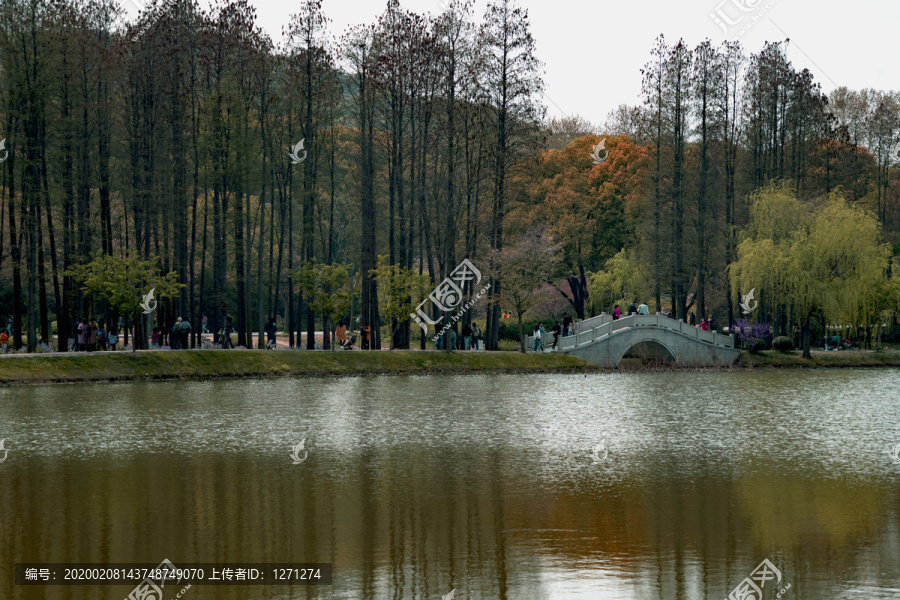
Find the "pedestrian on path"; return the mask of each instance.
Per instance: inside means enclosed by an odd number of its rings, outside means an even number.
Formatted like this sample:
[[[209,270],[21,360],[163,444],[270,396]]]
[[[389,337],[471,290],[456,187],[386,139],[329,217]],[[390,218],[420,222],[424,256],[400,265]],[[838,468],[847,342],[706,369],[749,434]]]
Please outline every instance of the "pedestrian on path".
[[[92,316],[89,322],[86,333],[86,338],[87,350],[91,352],[95,351],[97,348],[97,334],[98,326],[94,318]]]
[[[176,321],[171,330],[171,338],[169,346],[173,349],[179,349],[181,346],[181,341],[180,328],[182,321],[182,317],[177,317]]]
[[[265,327],[265,331],[267,339],[266,349],[276,349],[276,342],[277,326],[275,318],[270,318]]]
[[[342,320],[339,320],[335,332],[335,338],[340,348],[345,348],[347,340],[347,329]]]
[[[190,322],[186,319],[181,321],[178,332],[179,342],[182,349],[190,349],[190,336],[192,329]]]
[[[539,323],[536,327],[534,331],[534,341],[532,349],[533,352],[543,352],[542,341],[542,335],[544,330],[542,324]]]
[[[234,347],[231,337],[234,327],[233,321],[231,315],[227,315],[225,320],[225,324],[222,331],[223,339],[222,344],[222,348],[225,349],[229,348],[233,349]]]

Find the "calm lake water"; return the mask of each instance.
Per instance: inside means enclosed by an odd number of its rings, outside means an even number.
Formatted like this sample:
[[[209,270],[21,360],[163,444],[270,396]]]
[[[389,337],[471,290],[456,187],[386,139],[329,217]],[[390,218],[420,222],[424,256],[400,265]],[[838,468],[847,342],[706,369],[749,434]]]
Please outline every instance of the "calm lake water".
[[[900,598],[900,469],[890,452],[900,441],[900,370],[848,370],[568,375],[436,376],[112,384],[0,389],[0,432],[9,456],[0,466],[0,599],[123,599],[133,586],[24,587],[12,584],[15,562],[120,562],[332,562],[334,585],[316,587],[194,586],[183,595],[184,600],[389,599],[440,599],[455,587],[457,600],[496,599],[723,599],[766,558],[781,572],[785,599],[867,599]],[[290,449],[304,439],[308,458],[294,465]],[[774,582],[766,582],[764,599],[774,598]]]

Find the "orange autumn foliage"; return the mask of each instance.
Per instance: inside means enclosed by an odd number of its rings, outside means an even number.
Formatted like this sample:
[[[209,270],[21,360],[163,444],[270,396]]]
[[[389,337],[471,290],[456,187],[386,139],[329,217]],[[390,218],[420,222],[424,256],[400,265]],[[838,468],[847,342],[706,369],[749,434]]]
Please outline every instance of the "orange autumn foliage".
[[[589,270],[600,269],[605,261],[635,240],[633,214],[639,206],[649,161],[647,148],[637,145],[629,136],[605,136],[590,135],[577,139],[563,150],[548,150],[541,155],[535,178],[531,210],[527,212],[532,226],[544,228],[552,235],[555,242],[562,245],[565,263],[572,267],[580,265]],[[604,139],[608,157],[604,162],[595,165],[591,155],[594,146]]]

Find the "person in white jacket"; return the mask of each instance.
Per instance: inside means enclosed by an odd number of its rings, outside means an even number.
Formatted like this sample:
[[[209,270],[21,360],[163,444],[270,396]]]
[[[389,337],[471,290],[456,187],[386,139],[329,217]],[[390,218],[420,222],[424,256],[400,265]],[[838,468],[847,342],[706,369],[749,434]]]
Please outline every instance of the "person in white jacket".
[[[534,342],[533,346],[532,351],[543,351],[542,344],[542,335],[544,330],[543,325],[539,323],[534,332]]]

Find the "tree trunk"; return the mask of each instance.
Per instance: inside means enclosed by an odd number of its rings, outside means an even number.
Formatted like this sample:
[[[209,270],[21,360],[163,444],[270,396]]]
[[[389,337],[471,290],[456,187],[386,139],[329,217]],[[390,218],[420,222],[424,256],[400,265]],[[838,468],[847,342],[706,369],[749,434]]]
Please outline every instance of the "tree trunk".
[[[801,336],[803,351],[802,356],[807,359],[811,359],[810,342],[810,318],[808,315],[804,320],[801,329]]]

